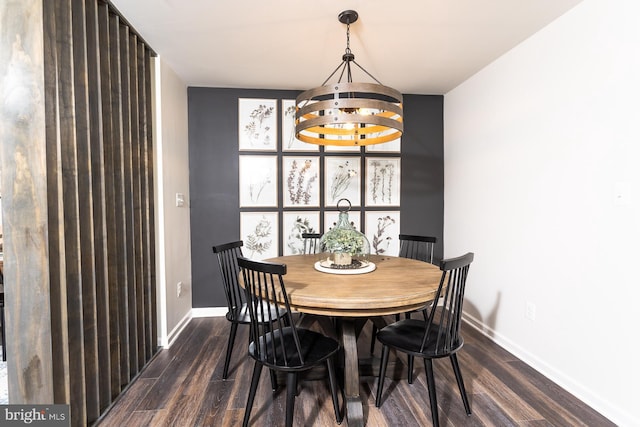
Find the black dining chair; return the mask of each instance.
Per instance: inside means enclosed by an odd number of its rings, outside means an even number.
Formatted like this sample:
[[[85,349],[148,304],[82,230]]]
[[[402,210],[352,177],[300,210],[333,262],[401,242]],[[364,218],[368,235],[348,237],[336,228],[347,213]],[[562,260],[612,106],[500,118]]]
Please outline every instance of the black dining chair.
[[[227,320],[231,323],[231,327],[228,340],[222,378],[227,380],[229,365],[238,328],[238,325],[250,325],[250,317],[244,297],[244,292],[239,285],[239,280],[240,269],[237,263],[237,259],[242,256],[243,241],[236,241],[220,245],[213,246],[213,251],[217,258],[223,281],[223,285],[228,309],[226,316]],[[283,310],[278,311],[276,307],[266,304],[274,318],[278,318],[285,314]],[[272,377],[274,390],[277,386],[275,381],[275,377]],[[269,322],[270,318],[265,321]]]
[[[0,335],[2,350],[2,362],[6,362],[7,353],[6,346],[5,324],[4,305],[4,292],[0,292]]]
[[[435,245],[437,242],[437,238],[432,236],[413,235],[405,234],[400,234],[398,236],[400,247],[398,256],[411,259],[427,262],[433,264],[433,254]],[[427,315],[427,306],[413,310],[414,311],[405,313],[405,318],[410,318],[412,313],[420,311],[425,319]],[[370,352],[373,353],[375,349],[375,336],[377,332],[377,328],[375,324],[373,326],[370,348]],[[400,315],[396,314],[396,321],[400,321]]]
[[[251,335],[253,339],[249,346],[249,356],[254,359],[254,368],[243,423],[244,427],[249,425],[250,416],[263,365],[274,371],[286,372],[287,383],[285,427],[293,426],[294,405],[297,388],[297,374],[326,362],[336,421],[339,425],[342,420],[339,407],[335,372],[333,359],[341,346],[336,340],[316,332],[296,327],[293,321],[288,297],[283,278],[287,270],[286,265],[251,260],[240,257],[238,261],[244,282],[248,310],[251,320]],[[267,301],[285,313],[280,317],[272,317],[272,313],[263,311]],[[270,322],[260,321],[267,318]]]
[[[303,247],[303,254],[317,254],[320,248],[319,242],[322,235],[319,233],[302,233]]]
[[[468,253],[462,256],[440,261],[440,267],[442,274],[439,286],[436,293],[436,300],[442,297],[441,304],[431,309],[426,320],[410,319],[404,319],[382,328],[377,334],[377,339],[383,346],[376,397],[376,407],[380,407],[382,403],[382,393],[389,354],[391,348],[407,354],[410,370],[412,370],[413,358],[418,356],[424,360],[433,425],[437,427],[439,423],[437,402],[432,360],[438,358],[449,357],[467,415],[472,415],[457,357],[457,352],[462,348],[464,341],[460,333],[461,319],[466,281],[470,265],[474,258],[474,253]]]

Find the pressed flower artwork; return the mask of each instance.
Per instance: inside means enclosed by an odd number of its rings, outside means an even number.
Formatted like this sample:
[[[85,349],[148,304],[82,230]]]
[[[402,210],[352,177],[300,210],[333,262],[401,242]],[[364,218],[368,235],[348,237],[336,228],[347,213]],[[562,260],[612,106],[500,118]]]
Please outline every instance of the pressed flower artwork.
[[[346,157],[328,156],[324,158],[325,172],[325,206],[330,206],[335,207],[337,203],[340,199],[345,198],[350,201],[352,206],[360,206],[360,190],[361,176],[360,157]]]
[[[336,226],[339,218],[339,211],[325,211],[324,218],[324,233]],[[349,222],[357,231],[362,231],[360,217],[361,214],[360,211],[354,211],[352,210],[348,212]]]
[[[398,237],[400,230],[400,211],[370,211],[365,213],[365,234],[371,245],[371,253],[379,255],[388,255],[397,256],[399,252],[399,242]]]
[[[304,246],[302,236],[303,233],[319,233],[319,212],[316,211],[312,212],[303,211],[299,212],[287,212],[283,213],[283,255],[304,254]]]
[[[319,151],[319,146],[315,144],[306,143],[297,139],[295,136],[295,113],[296,109],[295,104],[295,100],[282,100],[282,151]]]
[[[238,101],[239,105],[239,150],[258,150],[275,151],[277,148],[277,104],[276,100],[270,99],[244,99],[240,98]]]
[[[274,212],[240,212],[241,238],[244,244],[243,251],[244,256],[253,259],[260,260],[278,256],[278,214]]]
[[[378,144],[374,144],[365,146],[365,152],[388,152],[401,153],[401,138],[398,139],[384,143]]]
[[[366,161],[366,206],[400,206],[400,158],[368,157]]]
[[[283,188],[283,207],[315,207],[319,206],[319,157],[297,157],[291,156],[282,158]]]
[[[244,155],[239,155],[240,207],[277,207],[277,156]]]

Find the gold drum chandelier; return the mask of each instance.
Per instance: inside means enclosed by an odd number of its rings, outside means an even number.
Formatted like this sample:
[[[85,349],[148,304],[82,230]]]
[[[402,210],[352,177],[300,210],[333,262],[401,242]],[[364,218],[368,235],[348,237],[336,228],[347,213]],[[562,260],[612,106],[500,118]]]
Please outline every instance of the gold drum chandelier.
[[[403,132],[403,97],[399,91],[383,85],[367,71],[355,61],[355,57],[350,48],[350,25],[358,19],[357,11],[345,10],[338,15],[339,21],[347,26],[346,48],[341,62],[321,86],[303,92],[296,99],[295,130],[297,138],[304,142],[321,145],[354,146],[377,144],[392,141],[400,138]],[[352,63],[372,79],[376,83],[353,83],[352,78]],[[339,71],[339,77],[336,83],[327,83]],[[342,81],[346,76],[346,81]]]

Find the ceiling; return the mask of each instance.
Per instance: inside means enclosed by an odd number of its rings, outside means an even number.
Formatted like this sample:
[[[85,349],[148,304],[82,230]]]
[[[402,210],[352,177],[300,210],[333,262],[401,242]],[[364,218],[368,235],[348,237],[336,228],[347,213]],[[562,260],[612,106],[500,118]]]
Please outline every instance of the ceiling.
[[[404,93],[421,94],[445,94],[481,69],[580,2],[580,0],[408,0],[392,2],[384,0],[110,0],[148,43],[188,86],[303,90],[320,85],[340,63],[346,46],[346,26],[338,21],[337,16],[343,10],[352,9],[358,11],[359,19],[351,27],[350,47],[358,63],[385,85],[390,86]],[[354,72],[354,81],[371,81],[367,76]]]

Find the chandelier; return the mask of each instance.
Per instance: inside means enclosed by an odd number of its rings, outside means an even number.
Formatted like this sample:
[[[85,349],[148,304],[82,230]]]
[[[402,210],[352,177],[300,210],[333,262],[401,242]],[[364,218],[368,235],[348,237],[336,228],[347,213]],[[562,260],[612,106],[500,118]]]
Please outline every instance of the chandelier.
[[[296,99],[295,129],[296,137],[303,142],[321,145],[354,146],[377,144],[392,141],[400,138],[403,132],[403,122],[402,95],[399,91],[383,85],[373,76],[355,61],[355,57],[350,48],[350,25],[358,20],[357,11],[345,10],[338,15],[339,21],[347,26],[346,33],[346,48],[341,62],[321,86],[302,92]],[[369,76],[375,83],[352,82],[352,64]],[[337,83],[327,83],[338,73]]]

